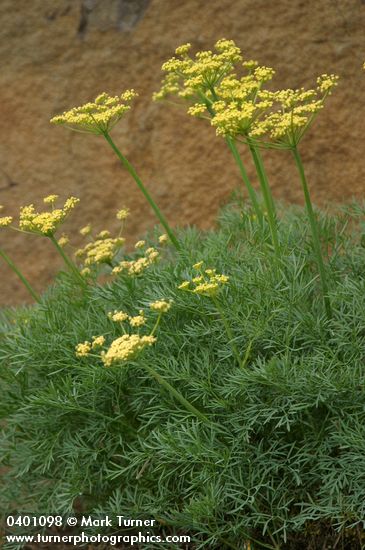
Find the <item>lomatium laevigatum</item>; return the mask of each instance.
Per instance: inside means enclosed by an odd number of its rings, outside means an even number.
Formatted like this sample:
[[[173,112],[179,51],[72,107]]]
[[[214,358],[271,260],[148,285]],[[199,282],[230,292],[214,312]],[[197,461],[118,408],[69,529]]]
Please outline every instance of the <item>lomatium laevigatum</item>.
[[[130,315],[126,312],[121,310],[115,310],[108,313],[109,318],[113,324],[118,326],[122,334],[107,344],[107,335],[93,336],[91,340],[82,342],[76,345],[75,353],[78,358],[87,360],[92,357],[100,359],[104,367],[115,367],[120,368],[132,363],[142,354],[143,350],[154,345],[157,341],[156,335],[162,316],[170,310],[173,300],[159,299],[149,304],[150,313],[156,317],[151,330],[145,331],[150,320],[144,309],[140,309],[137,315]],[[189,411],[205,423],[210,424],[208,418],[191,403],[148,363],[144,362],[137,363],[144,368],[155,380],[169,392]],[[143,335],[142,331],[147,332]]]
[[[299,172],[312,234],[313,245],[317,261],[327,315],[331,316],[324,262],[322,255],[319,234],[301,158],[298,149],[298,144],[324,104],[338,80],[337,76],[325,74],[317,78],[317,88],[308,90],[302,89],[272,91],[265,89],[266,83],[270,81],[274,75],[274,70],[268,67],[258,65],[257,61],[242,61],[242,53],[232,40],[221,39],[215,45],[216,54],[211,51],[198,51],[193,59],[189,54],[192,45],[186,44],[176,49],[176,55],[161,67],[167,74],[158,93],[154,93],[154,100],[160,100],[173,94],[189,104],[188,113],[198,117],[208,119],[218,135],[224,137],[231,150],[240,169],[258,219],[262,221],[262,212],[255,192],[248,178],[234,142],[240,141],[248,145],[258,174],[270,228],[272,242],[277,256],[280,257],[280,245],[277,230],[277,223],[275,207],[266,173],[259,150],[261,147],[284,148],[292,151]],[[244,76],[237,76],[236,69],[240,63],[245,72]]]
[[[103,136],[109,144],[124,166],[133,178],[146,199],[154,211],[158,219],[164,228],[174,246],[179,249],[180,245],[173,231],[159,208],[142,182],[133,166],[121,152],[112,139],[110,133],[113,128],[131,108],[130,104],[138,94],[132,89],[126,91],[119,96],[111,96],[106,93],[99,94],[94,101],[72,109],[50,119],[52,123],[65,126],[75,131]]]

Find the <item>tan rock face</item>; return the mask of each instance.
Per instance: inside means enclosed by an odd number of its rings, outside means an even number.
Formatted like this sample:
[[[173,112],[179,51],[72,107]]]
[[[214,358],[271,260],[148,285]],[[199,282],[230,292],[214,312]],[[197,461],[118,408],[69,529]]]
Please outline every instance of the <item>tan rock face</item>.
[[[125,205],[134,213],[126,228],[129,239],[138,237],[155,223],[154,217],[135,185],[101,137],[82,135],[48,124],[51,116],[93,98],[103,90],[115,95],[127,88],[135,88],[140,94],[134,108],[114,130],[113,138],[135,167],[169,220],[174,225],[194,224],[207,229],[214,221],[217,210],[240,182],[237,170],[222,140],[218,139],[210,126],[167,104],[151,103],[151,94],[159,87],[161,65],[181,43],[190,42],[198,49],[210,48],[217,39],[223,37],[234,39],[248,58],[254,58],[276,69],[276,86],[311,86],[322,72],[339,74],[342,81],[301,146],[314,201],[322,205],[364,196],[365,74],[362,69],[365,53],[365,2],[358,0],[278,0],[272,3],[265,0],[35,0],[3,0],[0,4],[0,52],[2,67],[0,83],[1,154],[0,177],[0,204],[5,205],[4,215],[17,214],[18,206],[31,203],[40,204],[45,194],[58,193],[63,198],[71,194],[80,197],[81,203],[66,225],[65,232],[76,235],[79,227],[90,221],[100,229],[116,227],[115,210]],[[3,231],[0,236],[0,244],[18,264],[39,292],[51,282],[61,263],[46,240]],[[292,160],[286,152],[268,152],[264,155],[275,197],[302,203],[302,196]],[[26,292],[5,265],[0,262],[0,301],[2,305],[20,303],[29,300]],[[244,152],[249,174],[254,177],[251,163]]]

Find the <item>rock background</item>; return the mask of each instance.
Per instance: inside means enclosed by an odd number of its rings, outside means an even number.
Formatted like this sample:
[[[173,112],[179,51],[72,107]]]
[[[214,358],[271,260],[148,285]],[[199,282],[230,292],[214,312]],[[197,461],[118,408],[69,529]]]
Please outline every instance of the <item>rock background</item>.
[[[39,203],[46,194],[57,193],[63,198],[71,194],[81,197],[81,203],[64,229],[77,236],[78,228],[90,221],[100,229],[115,227],[114,211],[125,204],[134,212],[126,228],[129,239],[138,237],[156,222],[147,204],[102,138],[77,134],[49,124],[49,117],[91,99],[104,90],[114,95],[133,86],[140,94],[134,108],[114,130],[113,137],[136,168],[172,224],[195,224],[205,229],[213,224],[218,208],[240,182],[236,168],[222,141],[215,137],[213,128],[169,105],[151,103],[151,93],[159,87],[161,64],[172,55],[175,47],[188,41],[197,49],[210,48],[219,37],[233,38],[248,57],[277,69],[275,83],[279,86],[312,86],[317,75],[326,72],[340,74],[341,83],[301,146],[315,203],[323,205],[363,197],[365,186],[364,136],[365,124],[365,74],[361,68],[365,57],[365,0],[203,0],[15,0],[2,0],[0,4],[0,52],[2,63],[0,82],[0,113],[2,138],[0,145],[0,203],[6,206],[2,215],[16,214],[20,204]],[[62,265],[46,240],[5,231],[0,234],[0,244],[21,267],[38,291],[44,289]],[[293,202],[302,202],[298,179],[288,153],[264,154],[275,196]],[[17,304],[28,300],[27,294],[6,266],[0,262],[0,305]],[[252,166],[247,159],[249,173],[253,176]]]

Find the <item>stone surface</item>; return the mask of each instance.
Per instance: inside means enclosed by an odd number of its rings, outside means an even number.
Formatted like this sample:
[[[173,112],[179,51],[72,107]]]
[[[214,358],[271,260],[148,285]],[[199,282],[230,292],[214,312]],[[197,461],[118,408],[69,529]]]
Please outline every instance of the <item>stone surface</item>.
[[[159,87],[161,63],[171,56],[177,45],[189,41],[198,49],[210,48],[219,37],[234,38],[247,57],[276,68],[276,86],[312,86],[317,75],[326,72],[340,74],[341,83],[303,143],[302,148],[314,201],[322,205],[362,197],[365,187],[363,154],[365,77],[362,66],[365,56],[365,4],[359,0],[278,0],[272,3],[265,0],[69,0],[1,0],[0,56],[3,61],[0,83],[0,112],[2,138],[0,142],[0,204],[5,205],[4,215],[16,214],[20,204],[39,203],[46,194],[57,193],[64,197],[72,194],[80,197],[81,203],[64,230],[77,237],[78,228],[90,221],[100,229],[115,227],[114,211],[125,204],[134,212],[127,226],[127,236],[134,240],[155,223],[154,217],[135,185],[101,137],[77,134],[49,124],[49,117],[92,98],[104,90],[114,95],[133,86],[140,94],[135,107],[114,130],[113,138],[135,166],[171,223],[175,225],[195,224],[204,229],[213,225],[217,210],[240,182],[237,170],[223,142],[216,137],[213,129],[202,121],[195,120],[173,106],[151,103],[151,93]],[[0,236],[0,244],[18,264],[39,292],[48,285],[61,265],[50,244],[42,239],[4,231]],[[302,203],[302,196],[292,160],[286,152],[264,154],[275,197]],[[5,265],[0,262],[0,305],[17,304],[28,300],[27,294]],[[245,152],[249,174],[255,175]]]

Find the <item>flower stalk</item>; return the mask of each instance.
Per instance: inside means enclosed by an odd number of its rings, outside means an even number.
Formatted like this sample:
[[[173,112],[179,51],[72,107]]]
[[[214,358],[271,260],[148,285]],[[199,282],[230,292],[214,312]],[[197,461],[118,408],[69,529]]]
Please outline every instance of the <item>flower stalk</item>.
[[[234,341],[234,336],[231,329],[230,325],[224,313],[224,311],[220,304],[218,299],[212,296],[213,303],[218,311],[228,337],[231,348],[239,366],[241,367],[245,367],[247,361],[241,359],[239,351]]]
[[[157,381],[157,382],[173,395],[188,411],[205,423],[210,425],[211,423],[209,419],[200,411],[193,405],[179,392],[166,380],[152,367],[149,365],[143,364],[143,368],[145,368]]]
[[[14,263],[5,252],[1,249],[0,250],[0,255],[8,265],[21,281],[28,291],[34,300],[39,303],[40,302],[40,298],[39,296],[33,288],[26,278],[17,267]]]
[[[228,135],[225,138],[226,143],[231,152],[238,167],[243,181],[246,187],[250,197],[251,202],[258,220],[262,223],[263,219],[263,215],[258,200],[256,192],[253,187],[251,183],[237,148],[234,138]],[[205,105],[207,110],[213,119],[215,115],[215,112],[213,106],[214,105],[205,95],[201,93],[200,96],[203,101]],[[210,89],[213,98],[216,102],[218,99],[216,92],[213,86],[211,86]]]
[[[327,316],[328,318],[332,318],[332,311],[328,293],[328,288],[325,268],[321,248],[318,228],[311,200],[308,186],[301,157],[297,147],[295,146],[292,151],[299,174],[305,199],[306,208],[311,229],[313,246],[316,257],[319,274],[322,288],[323,298]]]
[[[54,236],[55,235],[50,235],[49,238],[62,258],[65,264],[68,268],[75,276],[78,280],[78,281],[82,283],[83,286],[86,286],[86,283],[84,279],[75,265],[67,255],[59,244]]]
[[[200,411],[195,407],[179,392],[166,380],[152,367],[146,364],[143,364],[143,367],[155,378],[157,382],[173,395],[186,409],[194,415],[205,423],[211,424],[208,418]],[[166,309],[160,309],[158,317],[152,330],[149,336],[154,336],[157,330],[161,320],[162,316]]]
[[[259,150],[253,145],[252,141],[248,141],[250,151],[252,156],[259,179],[262,192],[267,213],[268,220],[272,241],[276,256],[280,258],[280,247],[277,229],[277,219],[275,206],[267,176]]]
[[[162,226],[163,226],[171,241],[177,250],[180,250],[180,245],[174,233],[171,228],[166,219],[154,201],[146,188],[139,177],[134,168],[124,155],[121,152],[112,139],[109,133],[106,130],[103,134],[105,138],[124,166],[133,178],[155,213]]]
[[[238,167],[244,183],[245,184],[249,194],[251,202],[258,220],[262,222],[263,218],[263,214],[258,201],[257,195],[250,181],[247,173],[239,153],[234,139],[228,136],[227,136],[225,140],[231,152]]]
[[[161,223],[176,249],[180,250],[180,245],[174,233],[170,227],[166,219],[152,198],[136,172],[134,168],[118,148],[110,136],[110,131],[130,109],[130,103],[138,94],[133,90],[127,90],[119,96],[112,97],[105,93],[100,94],[94,101],[75,108],[56,116],[51,119],[51,123],[63,125],[73,130],[96,135],[103,135],[124,166],[133,178],[155,213]]]

